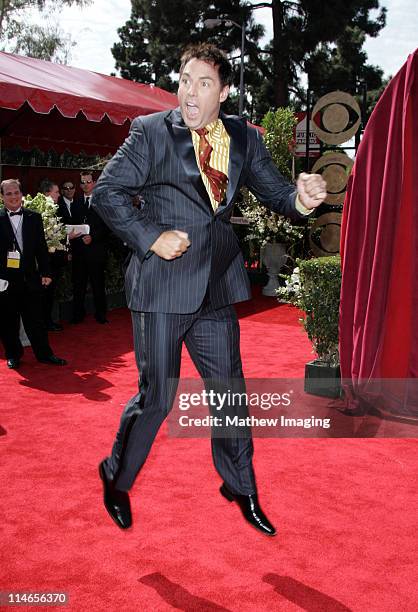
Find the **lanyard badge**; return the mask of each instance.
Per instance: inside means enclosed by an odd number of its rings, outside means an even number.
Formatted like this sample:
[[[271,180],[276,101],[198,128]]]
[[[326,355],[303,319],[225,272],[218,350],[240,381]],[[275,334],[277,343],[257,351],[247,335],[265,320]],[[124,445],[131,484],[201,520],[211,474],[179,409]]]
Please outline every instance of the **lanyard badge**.
[[[8,251],[7,254],[7,268],[11,268],[18,269],[20,268],[20,252],[16,250],[12,251]]]

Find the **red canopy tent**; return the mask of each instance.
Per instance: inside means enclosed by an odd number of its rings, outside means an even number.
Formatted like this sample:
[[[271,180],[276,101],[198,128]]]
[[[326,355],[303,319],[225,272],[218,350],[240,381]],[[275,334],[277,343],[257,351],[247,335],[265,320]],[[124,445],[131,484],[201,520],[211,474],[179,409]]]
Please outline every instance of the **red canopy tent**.
[[[68,66],[16,55],[0,52],[0,137],[2,150],[19,146],[23,150],[40,149],[44,151],[51,149],[59,153],[70,151],[75,154],[99,155],[104,156],[115,151],[127,135],[131,121],[137,116],[177,107],[177,97],[159,88]],[[40,179],[46,176],[58,182],[77,174],[78,168],[35,167],[31,164],[24,166],[12,166],[2,163],[2,178],[19,177],[24,181],[25,191],[33,191]]]

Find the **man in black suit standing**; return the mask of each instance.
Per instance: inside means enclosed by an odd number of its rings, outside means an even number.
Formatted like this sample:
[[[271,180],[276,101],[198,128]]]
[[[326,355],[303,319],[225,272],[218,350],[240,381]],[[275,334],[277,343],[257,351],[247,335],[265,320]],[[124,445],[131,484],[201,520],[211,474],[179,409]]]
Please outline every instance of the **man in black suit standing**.
[[[135,351],[140,374],[139,392],[127,403],[111,455],[100,464],[99,470],[104,486],[104,500],[107,511],[120,528],[128,528],[132,521],[128,492],[145,461],[157,431],[171,408],[175,392],[173,381],[179,377],[181,349],[184,341],[203,380],[243,380],[239,343],[239,325],[232,304],[250,298],[249,282],[239,245],[229,220],[241,186],[246,186],[269,208],[296,220],[301,219],[319,205],[326,195],[326,184],[319,175],[301,175],[295,187],[287,183],[274,165],[258,131],[243,118],[227,116],[220,112],[220,104],[227,98],[231,79],[231,67],[224,53],[211,45],[204,44],[187,49],[181,58],[178,109],[134,119],[129,137],[106,167],[96,186],[93,203],[99,213],[133,252],[126,275],[128,304],[132,311]],[[260,508],[252,463],[253,449],[251,434],[212,439],[212,452],[215,466],[223,481],[220,491],[225,498],[238,504],[245,519],[264,534],[275,535],[276,530]],[[145,202],[140,211],[132,206],[132,197],[140,191]]]
[[[107,244],[109,231],[106,225],[91,206],[91,196],[95,183],[92,171],[83,171],[80,175],[80,185],[84,195],[74,201],[72,207],[72,224],[88,224],[90,228],[89,234],[80,236],[71,240],[73,291],[73,323],[81,323],[85,316],[85,298],[88,280],[90,282],[93,294],[96,321],[102,324],[107,323],[106,315],[107,309],[105,289],[105,271],[107,255]]]
[[[57,202],[58,206],[57,216],[61,219],[64,224],[72,224],[72,207],[74,200],[75,190],[75,186],[73,180],[67,180],[62,183],[60,191],[60,195]]]
[[[65,266],[67,262],[67,253],[63,250],[49,253],[49,260],[52,279],[51,283],[45,288],[42,295],[43,301],[43,309],[44,321],[48,331],[50,332],[63,331],[62,325],[53,320],[52,313],[54,304],[56,288],[61,277]],[[56,215],[59,219],[59,213],[60,209],[59,204],[60,193],[58,185],[49,179],[44,179],[40,184],[39,191],[44,195],[51,198],[58,207]]]
[[[48,253],[41,216],[37,212],[22,209],[22,193],[19,181],[14,179],[2,181],[0,186],[4,207],[0,212],[0,278],[7,281],[8,285],[5,291],[0,292],[0,336],[6,353],[7,365],[10,369],[18,369],[23,352],[23,348],[19,337],[20,321],[21,317],[33,350],[38,361],[52,365],[65,365],[66,361],[54,355],[48,341],[47,331],[42,318],[42,289],[51,283]]]

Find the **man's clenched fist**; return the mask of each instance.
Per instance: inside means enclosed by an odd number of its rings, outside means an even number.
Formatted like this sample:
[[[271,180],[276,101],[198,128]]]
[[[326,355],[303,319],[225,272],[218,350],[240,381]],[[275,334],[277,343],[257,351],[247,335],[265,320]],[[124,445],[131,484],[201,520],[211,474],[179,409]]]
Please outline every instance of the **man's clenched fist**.
[[[186,252],[191,243],[188,238],[188,234],[180,230],[164,231],[153,244],[149,249],[160,257],[166,260],[171,260],[181,256],[185,252]]]
[[[325,200],[327,193],[327,186],[325,181],[320,174],[313,174],[301,173],[297,180],[296,186],[300,202],[308,209],[312,209],[317,207]]]

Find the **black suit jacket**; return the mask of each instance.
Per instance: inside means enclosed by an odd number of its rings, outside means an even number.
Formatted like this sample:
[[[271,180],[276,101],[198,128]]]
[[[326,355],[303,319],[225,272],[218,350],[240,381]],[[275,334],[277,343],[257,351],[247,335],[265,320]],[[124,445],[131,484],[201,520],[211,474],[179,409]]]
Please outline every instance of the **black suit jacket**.
[[[7,251],[14,250],[15,246],[20,250],[16,242],[12,226],[6,209],[0,209],[0,278],[4,279],[9,281],[10,289],[23,285],[32,290],[41,289],[41,276],[51,276],[48,252],[41,215],[31,210],[23,209],[22,230],[23,252],[21,252],[20,268],[7,268]]]
[[[57,203],[58,204],[57,217],[65,224],[72,224],[73,222],[72,218],[72,214],[69,213],[67,206],[64,200],[63,196],[60,196]]]
[[[108,228],[96,211],[90,205],[89,209],[85,204],[83,195],[74,200],[72,207],[72,219],[71,223],[76,224],[88,224],[90,228],[90,235],[93,241],[88,245],[84,244],[81,237],[71,241],[71,249],[73,254],[77,257],[83,257],[95,262],[104,264],[106,258],[109,233]]]
[[[250,288],[239,244],[230,222],[233,207],[241,187],[247,186],[263,204],[272,210],[298,220],[302,218],[295,208],[296,189],[287,183],[275,166],[258,131],[248,125],[245,119],[221,114],[221,118],[230,137],[230,155],[226,198],[214,213],[198,168],[190,130],[185,126],[179,109],[136,118],[132,123],[129,137],[106,166],[94,190],[93,205],[113,231],[134,251],[125,276],[128,304],[132,310],[173,313],[194,313],[200,306],[208,288],[212,305],[216,308],[250,298]],[[177,259],[167,261],[149,252],[149,248],[164,230],[181,230],[188,233],[191,244],[187,252]],[[140,211],[132,206],[132,197],[139,192],[145,201]]]

